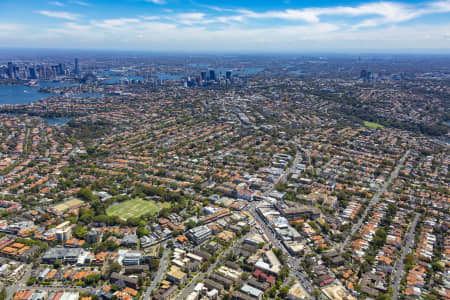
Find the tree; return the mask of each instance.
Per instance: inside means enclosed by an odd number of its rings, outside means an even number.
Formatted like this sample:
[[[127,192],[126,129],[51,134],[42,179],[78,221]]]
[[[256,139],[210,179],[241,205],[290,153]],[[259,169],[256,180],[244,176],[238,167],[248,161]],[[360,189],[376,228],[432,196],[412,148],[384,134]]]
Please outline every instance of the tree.
[[[149,233],[147,229],[144,227],[138,227],[136,231],[137,235],[140,237],[147,235]]]
[[[437,300],[438,298],[436,295],[432,294],[428,294],[424,296],[424,299],[427,300]]]
[[[94,195],[91,189],[89,188],[82,188],[77,192],[77,196],[84,200],[88,201],[92,201],[98,198],[98,196]]]
[[[377,297],[376,296],[376,300],[386,300],[390,299],[390,296],[387,294],[379,293]]]
[[[444,267],[438,262],[433,262],[432,265],[433,271],[436,272],[442,272],[444,271]]]
[[[80,210],[80,217],[79,219],[86,224],[88,224],[94,221],[95,211],[94,211],[90,209],[84,209]]]
[[[99,281],[101,277],[101,275],[99,274],[90,274],[86,277],[85,282],[88,285],[93,285]]]
[[[243,281],[244,279],[244,281],[248,279],[249,275],[247,272],[243,272],[240,277]]]
[[[277,290],[275,286],[272,286],[268,292],[268,296],[273,299],[273,297],[274,299],[277,293]]]
[[[121,271],[122,267],[119,263],[115,262],[114,262],[110,264],[108,269],[109,273],[113,273],[114,272],[119,273]]]
[[[281,270],[280,271],[279,275],[281,280],[284,281],[289,275],[290,270],[289,269],[287,266],[283,266]]]
[[[312,293],[313,296],[317,298],[318,297],[320,296],[320,290],[316,288],[315,288]]]
[[[209,262],[206,262],[202,264],[200,269],[201,269],[202,272],[206,272],[209,268],[210,264]]]
[[[78,225],[74,228],[73,232],[74,236],[80,239],[85,239],[87,235],[87,230],[82,225]]]
[[[149,267],[151,271],[155,271],[158,270],[160,263],[160,259],[151,259],[149,262]]]
[[[31,277],[26,280],[26,284],[29,286],[33,285],[36,281],[37,280],[33,277]]]
[[[284,297],[285,299],[289,291],[289,287],[287,286],[282,287],[279,291],[279,293],[280,297],[284,299]]]
[[[186,225],[186,229],[190,229],[196,227],[197,223],[195,221],[191,220],[189,220]]]
[[[7,298],[7,293],[5,288],[4,287],[0,293],[0,300],[6,300]]]
[[[372,242],[377,248],[381,247],[385,244],[386,238],[387,235],[385,230],[383,229],[378,229],[375,234],[374,238]]]
[[[134,217],[130,217],[132,218],[127,219],[127,225],[132,227],[140,225],[139,224],[139,220],[140,222],[139,218]]]

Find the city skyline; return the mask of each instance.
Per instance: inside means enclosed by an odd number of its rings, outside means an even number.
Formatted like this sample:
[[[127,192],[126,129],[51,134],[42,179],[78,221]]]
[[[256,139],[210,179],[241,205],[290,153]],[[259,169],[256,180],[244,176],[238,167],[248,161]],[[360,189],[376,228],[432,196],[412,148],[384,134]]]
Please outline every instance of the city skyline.
[[[384,52],[388,51],[405,53],[430,52],[448,53],[450,46],[450,1],[324,1],[320,3],[291,1],[265,1],[259,4],[252,1],[229,1],[225,4],[203,1],[156,0],[104,1],[22,1],[0,3],[2,48],[42,48],[75,49],[128,50],[185,52],[274,52],[283,53],[316,51],[325,52]]]

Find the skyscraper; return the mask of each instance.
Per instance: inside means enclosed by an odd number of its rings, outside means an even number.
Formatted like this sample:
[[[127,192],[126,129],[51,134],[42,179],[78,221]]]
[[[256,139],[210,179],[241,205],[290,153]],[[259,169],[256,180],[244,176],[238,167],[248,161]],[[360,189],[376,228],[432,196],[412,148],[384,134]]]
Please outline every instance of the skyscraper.
[[[74,74],[79,74],[80,70],[79,72],[78,58],[75,58],[74,61],[74,65],[75,65],[74,69],[73,73],[74,71]]]
[[[226,71],[226,79],[231,80],[231,75],[232,75],[231,71]]]
[[[56,65],[52,66],[51,65],[52,78],[56,77],[58,74],[58,66]]]
[[[14,66],[12,62],[8,62],[8,77],[11,79],[15,79],[14,68]]]
[[[201,74],[201,79],[202,81],[206,81],[207,79],[207,73],[204,71],[202,71]]]
[[[36,74],[35,69],[34,67],[30,67],[29,69],[30,79],[37,79],[37,78]]]
[[[367,77],[367,71],[363,69],[360,73],[360,78],[362,79],[366,79]]]
[[[209,76],[210,78],[208,79],[213,80],[215,81],[216,79],[216,75],[214,70],[210,70],[209,72]]]
[[[38,66],[39,78],[44,79],[45,79],[45,71],[44,66],[40,65]]]

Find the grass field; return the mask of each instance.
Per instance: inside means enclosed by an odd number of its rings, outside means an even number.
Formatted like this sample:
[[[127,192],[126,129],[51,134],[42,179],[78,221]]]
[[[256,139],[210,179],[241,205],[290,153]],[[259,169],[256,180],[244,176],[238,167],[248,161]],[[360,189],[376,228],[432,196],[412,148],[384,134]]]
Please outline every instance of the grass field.
[[[134,199],[126,201],[110,206],[107,210],[107,215],[112,216],[117,216],[121,218],[126,220],[131,217],[138,217],[150,213],[154,215],[158,213],[160,209],[157,204],[153,201],[148,201],[140,199]],[[162,207],[167,207],[168,204],[170,208],[170,203],[160,203],[159,205]]]
[[[364,121],[364,125],[367,127],[376,129],[377,128],[384,128],[384,126],[380,124],[372,122]]]

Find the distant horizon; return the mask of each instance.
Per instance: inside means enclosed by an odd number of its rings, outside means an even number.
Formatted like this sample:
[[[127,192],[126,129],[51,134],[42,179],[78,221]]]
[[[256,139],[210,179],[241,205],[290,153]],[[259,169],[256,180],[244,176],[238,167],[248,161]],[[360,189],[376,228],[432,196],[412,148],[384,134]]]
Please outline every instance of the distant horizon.
[[[155,55],[209,55],[213,56],[218,55],[266,55],[270,56],[277,55],[287,56],[304,55],[337,55],[350,56],[367,55],[365,56],[378,55],[382,56],[389,55],[419,56],[426,55],[450,56],[450,48],[446,49],[380,49],[376,51],[365,51],[361,49],[339,49],[324,51],[326,50],[310,50],[290,52],[274,51],[241,51],[237,50],[221,51],[185,51],[169,49],[165,50],[139,49],[129,49],[111,48],[113,49],[101,48],[36,48],[14,47],[4,47],[0,46],[0,54],[10,51],[37,52],[74,52],[74,54],[79,53],[94,53],[96,52],[124,54],[131,53]]]

